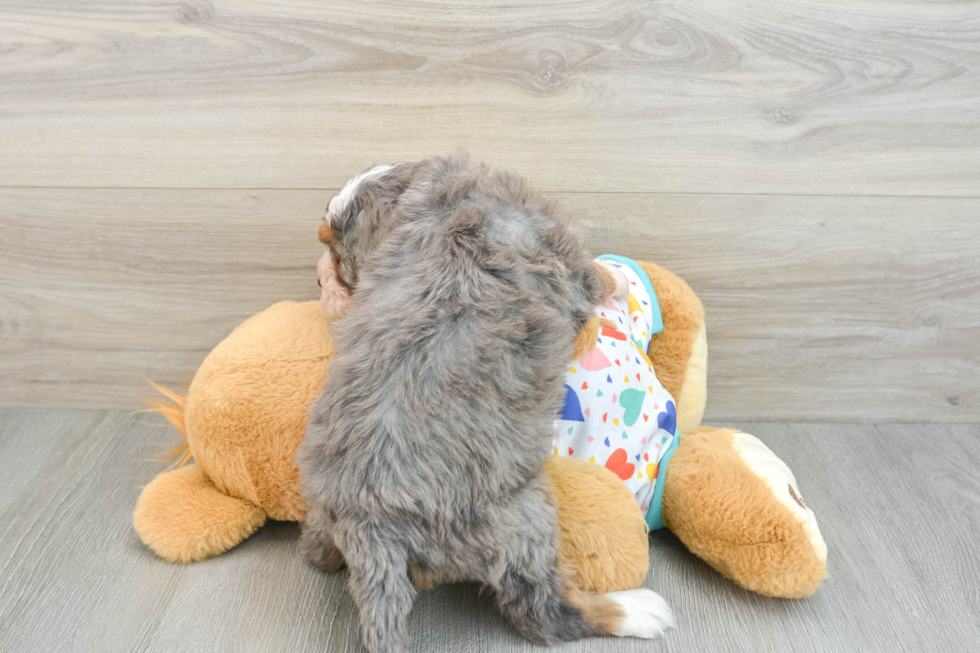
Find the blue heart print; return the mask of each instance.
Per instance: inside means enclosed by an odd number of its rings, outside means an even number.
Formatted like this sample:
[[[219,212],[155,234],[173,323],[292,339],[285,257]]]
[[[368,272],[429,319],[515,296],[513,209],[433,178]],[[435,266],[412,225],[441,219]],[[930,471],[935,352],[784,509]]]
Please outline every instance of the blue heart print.
[[[667,401],[665,408],[666,412],[659,413],[658,418],[658,424],[659,428],[664,430],[671,434],[675,433],[676,427],[676,411],[673,401]]]
[[[580,400],[571,385],[565,384],[566,394],[564,405],[559,413],[559,418],[563,420],[583,422],[585,421],[581,408]]]

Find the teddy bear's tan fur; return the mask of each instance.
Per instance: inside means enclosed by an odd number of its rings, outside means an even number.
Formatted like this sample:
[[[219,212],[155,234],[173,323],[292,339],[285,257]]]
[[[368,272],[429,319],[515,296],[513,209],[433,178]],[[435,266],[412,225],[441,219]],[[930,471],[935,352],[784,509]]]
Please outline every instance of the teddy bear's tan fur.
[[[164,415],[186,438],[173,452],[181,463],[196,462],[159,475],[141,492],[133,522],[142,540],[165,560],[191,563],[224,552],[247,538],[268,519],[300,521],[305,517],[294,456],[305,431],[308,408],[322,390],[333,351],[328,322],[318,302],[282,302],[245,321],[211,352],[196,374],[185,397],[161,389],[170,400],[156,403],[152,409]],[[663,522],[694,552],[722,573],[747,589],[771,596],[798,598],[813,593],[826,574],[826,551],[811,510],[803,504],[789,468],[755,438],[734,430],[699,427],[705,401],[707,352],[701,303],[686,283],[661,267],[641,262],[656,289],[665,330],[653,338],[649,351],[659,379],[676,400],[680,443],[666,470]],[[649,560],[645,523],[634,497],[616,475],[598,464],[557,456],[545,466],[554,490],[562,536],[561,555],[583,589],[605,592],[637,588],[648,572]],[[576,345],[579,354],[594,344],[599,323],[591,321]],[[764,464],[758,464],[738,447],[754,447]],[[785,469],[783,475],[766,474],[769,467]]]

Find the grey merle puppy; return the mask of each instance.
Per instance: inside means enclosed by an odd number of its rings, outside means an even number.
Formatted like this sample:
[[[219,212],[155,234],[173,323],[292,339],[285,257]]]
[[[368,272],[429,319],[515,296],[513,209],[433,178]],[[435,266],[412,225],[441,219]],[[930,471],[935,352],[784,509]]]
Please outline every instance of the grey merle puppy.
[[[520,177],[471,163],[464,153],[449,158],[375,168],[353,179],[331,203],[321,237],[327,244],[347,315],[332,327],[337,350],[324,391],[313,407],[298,458],[309,512],[300,543],[310,563],[333,572],[347,561],[350,591],[359,609],[365,644],[372,653],[408,650],[407,619],[418,584],[472,579],[495,589],[500,608],[523,637],[543,645],[595,635],[655,637],[673,624],[671,612],[660,596],[646,589],[597,595],[578,590],[560,556],[555,501],[542,468],[551,448],[554,417],[562,402],[564,376],[577,333],[606,294],[603,280],[557,205],[532,191]]]

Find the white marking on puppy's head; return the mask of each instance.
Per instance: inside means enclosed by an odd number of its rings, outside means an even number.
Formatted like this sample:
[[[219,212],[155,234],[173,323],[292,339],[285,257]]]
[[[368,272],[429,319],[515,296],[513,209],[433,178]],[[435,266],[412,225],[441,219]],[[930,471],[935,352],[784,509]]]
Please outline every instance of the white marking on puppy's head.
[[[318,264],[318,279],[321,289],[321,304],[326,314],[332,318],[342,318],[349,308],[353,286],[356,281],[356,264],[354,260],[354,254],[345,242],[344,237],[345,229],[350,228],[351,211],[360,209],[351,205],[357,195],[361,185],[366,180],[377,179],[393,168],[395,165],[379,165],[359,174],[347,182],[340,192],[329,201],[324,221],[319,230],[319,238],[327,247]]]
[[[355,195],[359,186],[364,180],[377,178],[389,170],[393,168],[395,164],[379,165],[359,174],[348,181],[338,194],[330,200],[326,213],[326,220],[331,223],[331,216],[335,217],[341,215],[350,203]]]

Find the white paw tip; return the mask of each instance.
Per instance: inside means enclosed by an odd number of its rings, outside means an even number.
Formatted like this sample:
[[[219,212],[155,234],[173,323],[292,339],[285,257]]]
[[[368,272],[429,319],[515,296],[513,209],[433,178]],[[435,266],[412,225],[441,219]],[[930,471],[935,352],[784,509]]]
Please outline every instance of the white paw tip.
[[[664,598],[650,589],[638,589],[609,593],[604,595],[621,607],[624,613],[624,617],[620,625],[612,634],[621,637],[634,637],[651,639],[663,636],[666,630],[670,628],[677,628],[672,611]]]

